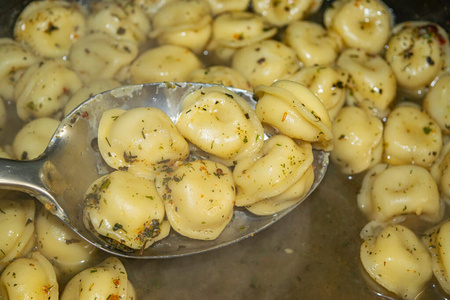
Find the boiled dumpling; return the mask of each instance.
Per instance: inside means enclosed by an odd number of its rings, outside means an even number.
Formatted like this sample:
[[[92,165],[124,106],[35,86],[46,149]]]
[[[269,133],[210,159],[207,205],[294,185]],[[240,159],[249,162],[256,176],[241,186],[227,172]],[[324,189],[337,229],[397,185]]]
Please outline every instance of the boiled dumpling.
[[[101,155],[108,165],[115,169],[125,170],[134,174],[151,179],[163,168],[178,161],[186,158],[189,154],[189,146],[172,121],[163,111],[153,107],[139,107],[127,111],[120,109],[114,109],[104,112],[100,121],[98,133],[98,143]]]
[[[182,235],[195,239],[206,240],[216,239],[232,219],[235,200],[235,189],[231,170],[223,164],[207,160],[199,160],[188,162],[165,174],[162,174],[156,178],[156,185],[159,193],[164,201],[167,217],[173,229]]]

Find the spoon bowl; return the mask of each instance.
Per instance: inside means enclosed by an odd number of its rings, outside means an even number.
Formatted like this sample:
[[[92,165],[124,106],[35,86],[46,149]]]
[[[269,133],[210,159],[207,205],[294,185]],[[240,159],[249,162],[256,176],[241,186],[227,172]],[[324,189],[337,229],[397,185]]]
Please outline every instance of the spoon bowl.
[[[268,216],[256,216],[245,209],[235,207],[233,219],[217,239],[208,241],[191,239],[180,235],[172,230],[169,236],[157,242],[143,251],[124,252],[111,246],[108,242],[95,235],[84,226],[83,217],[84,196],[89,186],[97,179],[113,170],[106,164],[101,156],[97,143],[98,127],[103,112],[116,108],[127,110],[139,107],[155,107],[161,109],[175,122],[179,112],[179,104],[186,94],[211,85],[199,83],[151,83],[139,85],[123,86],[97,95],[85,101],[62,120],[44,153],[35,160],[23,161],[0,159],[0,187],[25,192],[37,198],[47,209],[66,223],[84,239],[99,248],[112,254],[123,257],[145,259],[178,257],[213,250],[242,240],[271,225],[294,209],[299,203],[274,215]],[[325,175],[329,160],[328,152],[313,150],[314,158],[314,182],[308,194],[315,190]],[[240,95],[254,108],[256,103],[250,91],[228,88]]]

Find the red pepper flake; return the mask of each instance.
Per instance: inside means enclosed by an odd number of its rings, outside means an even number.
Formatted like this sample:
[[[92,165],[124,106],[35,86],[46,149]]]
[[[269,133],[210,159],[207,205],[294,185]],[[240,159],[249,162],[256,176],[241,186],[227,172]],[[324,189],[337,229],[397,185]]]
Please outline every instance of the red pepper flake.
[[[87,118],[89,117],[89,113],[86,111],[84,111],[81,116],[81,117],[86,119]]]
[[[288,114],[286,113],[288,112],[284,112],[283,116],[281,121],[284,122],[286,119]]]

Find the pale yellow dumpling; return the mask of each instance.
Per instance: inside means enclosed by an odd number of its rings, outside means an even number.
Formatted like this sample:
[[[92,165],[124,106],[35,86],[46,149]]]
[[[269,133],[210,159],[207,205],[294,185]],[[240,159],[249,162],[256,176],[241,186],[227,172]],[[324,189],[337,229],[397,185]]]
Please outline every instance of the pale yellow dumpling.
[[[263,40],[237,50],[232,59],[231,66],[242,74],[249,81],[252,86],[256,86],[262,84],[269,85],[278,80],[286,79],[300,68],[301,64],[296,57],[296,53],[293,49],[278,41],[274,40]]]
[[[436,121],[423,111],[419,107],[407,102],[403,102],[402,104],[391,111],[385,124],[384,137],[384,162],[395,165],[406,164],[414,164],[428,168],[432,165],[439,155],[442,147],[442,134],[439,126]]]
[[[66,224],[46,210],[41,209],[38,214],[36,221],[37,250],[47,258],[54,266],[58,274],[73,275],[89,265],[97,248],[86,241],[77,234]]]
[[[387,5],[382,0],[339,0],[333,2],[331,6],[327,8],[324,14],[324,23],[326,28],[331,31],[335,32],[340,36],[347,47],[362,49],[371,53],[379,53],[383,48],[387,42],[390,36],[393,23],[393,17]]]
[[[0,299],[25,299],[48,300],[59,300],[59,287],[54,269],[50,262],[41,254],[38,252],[33,252],[29,258],[20,258],[11,263],[3,272],[0,277]]]
[[[199,69],[195,70],[189,75],[188,80],[190,82],[197,82],[213,84],[218,84],[230,87],[247,90],[251,90],[251,85],[243,76],[240,72],[232,68],[226,66],[218,65],[214,65],[216,66],[211,66],[204,69]]]
[[[26,6],[19,16],[14,27],[14,37],[17,41],[24,42],[30,46],[36,53],[44,57],[55,58],[61,58],[67,55],[72,45],[76,43],[86,32],[86,24],[84,8],[76,2],[62,1],[54,1],[47,0],[43,1],[33,1]]]
[[[392,166],[385,164],[378,164],[369,170],[365,175],[359,192],[357,196],[357,204],[361,211],[371,220],[382,222],[393,221],[399,221],[402,219],[394,219],[407,214],[414,214],[429,222],[437,222],[441,220],[445,211],[445,207],[440,199],[437,185],[435,181],[428,170],[422,167],[414,165],[408,165]]]
[[[444,134],[449,135],[450,133],[450,74],[446,74],[439,78],[439,79],[433,87],[431,87],[423,100],[423,107],[426,112],[438,123],[441,129]]]
[[[432,175],[436,181],[442,198],[447,204],[450,204],[450,143],[448,140],[444,145],[441,153],[437,160],[433,164],[430,169]]]
[[[101,155],[108,165],[115,169],[125,170],[139,176],[151,179],[163,168],[180,160],[186,159],[189,154],[189,147],[187,142],[180,133],[170,118],[162,111],[156,108],[150,107],[133,108],[127,111],[119,109],[114,109],[104,112],[100,121],[98,133],[98,143]]]
[[[379,284],[403,299],[414,300],[421,293],[432,276],[432,269],[430,256],[425,247],[420,240],[411,230],[404,226],[400,225],[388,225],[375,236],[367,237],[361,246],[360,251],[361,261],[364,268],[369,275],[373,279]]]
[[[255,12],[261,15],[269,22],[275,25],[280,27],[301,19],[308,15],[317,11],[321,5],[323,1],[321,0],[281,0],[277,1],[267,0],[252,0],[252,7]]]
[[[30,252],[35,243],[34,231],[35,208],[35,204],[34,200],[28,199],[18,199],[10,200],[6,198],[0,200],[0,211],[1,209],[0,220],[0,272],[14,259],[24,256]]]
[[[333,122],[332,130],[334,147],[331,153],[331,159],[339,168],[342,173],[347,174],[355,174],[360,173],[381,162],[382,158],[383,144],[383,123],[377,118],[361,108],[353,106],[348,106],[341,109]]]
[[[61,300],[73,300],[114,299],[133,300],[137,299],[135,290],[128,278],[127,272],[121,261],[115,257],[109,257],[99,264],[90,268],[83,270],[71,279],[64,289],[61,295]]]
[[[222,164],[208,160],[198,160],[185,163],[174,170],[156,178],[156,185],[159,193],[164,201],[167,217],[173,229],[182,235],[195,239],[206,240],[216,239],[232,219],[235,200],[235,190],[232,173],[230,169]]]
[[[208,0],[209,3],[211,7],[211,9],[214,15],[215,15],[226,12],[233,11],[243,11],[247,9],[249,5],[250,1],[251,0]]]
[[[351,48],[343,51],[338,58],[336,62],[337,66],[349,74],[347,85],[347,97],[346,101],[348,105],[356,105],[368,111],[381,119],[387,116],[390,106],[397,94],[397,82],[393,71],[387,62],[379,55],[372,54],[360,49]]]
[[[311,165],[313,161],[313,155],[310,143],[305,142],[297,143],[287,136],[281,135],[275,135],[264,142],[263,147],[260,152],[253,156],[239,161],[235,166],[233,173],[233,177],[237,188],[236,203],[237,206],[247,206],[272,197],[276,197],[287,190],[300,180],[303,175]]]
[[[260,85],[255,88],[255,92],[259,98],[255,108],[255,113],[261,121],[276,128],[279,132],[292,138],[312,142],[314,147],[327,150],[332,150],[332,142],[331,121],[327,110],[321,100],[316,96],[306,87],[296,82],[284,80],[274,82],[271,86]]]
[[[176,124],[177,128],[183,136],[196,146],[217,158],[223,163],[227,165],[232,165],[234,161],[247,157],[259,151],[262,147],[264,136],[264,131],[262,126],[251,107],[242,97],[224,87],[215,86],[200,89],[187,95],[183,100],[181,107],[181,112]]]
[[[83,219],[85,226],[95,234],[99,235],[108,240],[117,248],[126,250],[133,249],[143,249],[147,248],[157,241],[165,237],[169,234],[170,228],[169,224],[164,220],[165,212],[164,205],[156,190],[154,182],[143,178],[137,177],[129,172],[121,171],[115,171],[97,179],[89,188],[85,196],[85,205],[83,213]]]
[[[441,74],[450,71],[450,48],[448,35],[444,29],[435,23],[418,21],[411,21],[396,25],[393,31],[393,34],[388,43],[385,55],[386,60],[390,65],[397,79],[399,86],[405,91],[412,94],[423,94],[428,86]]]
[[[15,94],[17,113],[20,119],[27,122],[31,119],[43,117],[53,117],[61,111],[71,95],[83,85],[81,79],[75,71],[71,68],[71,64],[67,61],[56,59],[58,60],[49,60],[37,62],[29,67],[18,81],[15,87]]]

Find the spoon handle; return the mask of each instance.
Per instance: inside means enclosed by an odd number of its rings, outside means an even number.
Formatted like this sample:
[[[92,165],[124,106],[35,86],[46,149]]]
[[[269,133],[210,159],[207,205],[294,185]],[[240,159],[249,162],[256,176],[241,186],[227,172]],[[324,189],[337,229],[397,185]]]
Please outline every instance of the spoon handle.
[[[45,165],[48,163],[46,155],[35,160],[27,161],[12,160],[0,158],[0,188],[24,192],[36,198],[49,210],[60,217],[65,218],[65,214],[57,202],[53,193],[46,183],[48,179],[46,178]]]

